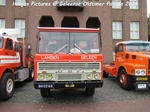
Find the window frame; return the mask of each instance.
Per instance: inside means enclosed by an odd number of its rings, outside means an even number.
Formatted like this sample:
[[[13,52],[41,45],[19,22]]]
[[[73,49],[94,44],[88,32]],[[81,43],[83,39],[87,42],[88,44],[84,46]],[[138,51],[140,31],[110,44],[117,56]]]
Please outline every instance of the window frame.
[[[26,23],[25,19],[15,19],[15,26],[13,26],[17,29],[20,29],[20,37],[17,38],[25,38],[26,30]],[[17,23],[18,22],[20,23]],[[18,26],[19,26],[19,27],[18,28]],[[22,26],[23,26],[23,27],[22,28]]]
[[[0,17],[0,25],[1,23],[0,29],[2,29],[6,27],[6,23],[5,19],[1,19]],[[3,27],[2,22],[5,22],[3,23],[4,25]]]
[[[112,0],[112,9],[122,9],[122,6],[120,5],[120,6],[116,4],[119,4],[117,3],[122,4],[122,0]]]
[[[112,38],[115,39],[122,39],[123,38],[122,31],[123,33],[122,22],[120,21],[113,21],[112,23]],[[121,26],[119,27],[122,29],[118,29],[118,27],[117,23],[120,23]],[[119,32],[121,32],[121,37],[118,38]],[[115,30],[115,33],[118,35],[114,37],[114,32]],[[114,23],[116,28],[117,29],[113,29],[114,27]]]
[[[20,7],[25,6],[26,6],[25,3],[26,5],[26,0],[15,0],[15,5],[13,6],[22,6]]]
[[[9,50],[13,50],[13,41],[11,39],[7,39],[6,42],[5,49]],[[10,44],[11,42],[11,47],[9,46]],[[9,49],[9,47],[10,47],[10,48]]]
[[[138,10],[139,8],[139,0],[129,0],[129,9],[134,10]],[[137,2],[137,6],[136,4]],[[132,2],[133,2],[133,3],[132,4]]]
[[[6,4],[6,0],[0,0],[0,6],[5,6]]]
[[[140,39],[139,34],[140,32],[139,32],[140,30],[139,29],[140,28],[140,23],[139,22],[130,22],[130,39],[133,39],[134,40],[134,39],[138,39],[139,40]],[[132,25],[132,23],[138,23],[138,29],[135,29],[132,27],[137,26],[134,24]],[[135,32],[138,32],[138,34],[137,33],[138,37],[136,38],[135,37],[132,37],[132,35],[135,35]],[[131,27],[134,29],[131,29]],[[132,32],[133,34],[131,34]],[[132,26],[131,26],[132,25]]]

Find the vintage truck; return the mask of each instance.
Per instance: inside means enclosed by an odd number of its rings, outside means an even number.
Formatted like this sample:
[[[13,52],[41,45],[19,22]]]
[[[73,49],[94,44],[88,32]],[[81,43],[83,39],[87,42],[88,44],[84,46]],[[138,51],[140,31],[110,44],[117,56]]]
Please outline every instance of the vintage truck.
[[[106,64],[104,67],[104,77],[108,77],[108,75],[111,75],[117,78],[119,81],[121,88],[126,89],[124,90],[129,90],[133,89],[134,86],[136,90],[147,90],[149,89],[150,79],[150,42],[146,41],[140,41],[142,40],[136,41],[136,40],[134,41],[126,41],[118,42],[115,47],[114,52],[115,50],[115,58],[114,63]]]
[[[6,100],[10,99],[13,95],[13,94],[15,87],[15,82],[21,82],[27,79],[31,81],[33,80],[33,58],[31,55],[31,45],[30,43],[26,43],[23,41],[17,41],[17,37],[15,36],[11,36],[12,31],[14,35],[16,29],[3,29],[9,33],[5,32],[1,32],[2,30],[2,29],[0,30],[1,34],[2,34],[0,37],[0,100]]]
[[[92,96],[95,92],[95,88],[99,88],[103,86],[103,56],[100,51],[101,51],[100,29],[80,28],[68,28],[46,27],[38,27],[37,50],[37,52],[34,57],[34,86],[36,89],[40,89],[41,95],[42,97],[46,97],[50,96],[50,90],[54,89],[67,88],[72,88],[70,89],[78,88],[82,88],[84,89],[87,96]]]

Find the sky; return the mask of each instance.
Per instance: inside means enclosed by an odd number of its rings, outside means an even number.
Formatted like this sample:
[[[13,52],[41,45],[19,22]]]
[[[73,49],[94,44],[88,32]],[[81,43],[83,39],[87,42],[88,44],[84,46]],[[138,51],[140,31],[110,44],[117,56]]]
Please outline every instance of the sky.
[[[147,0],[147,15],[149,18],[150,10],[150,0]]]

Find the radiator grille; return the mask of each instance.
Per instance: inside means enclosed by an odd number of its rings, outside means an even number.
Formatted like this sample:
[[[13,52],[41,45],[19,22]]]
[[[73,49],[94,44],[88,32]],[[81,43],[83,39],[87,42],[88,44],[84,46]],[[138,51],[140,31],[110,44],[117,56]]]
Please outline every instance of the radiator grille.
[[[80,69],[85,69],[83,70],[90,69],[100,69],[100,63],[39,63],[38,66],[39,70],[57,70],[61,68],[61,69],[66,70],[70,69],[71,68],[73,70],[75,70],[79,68]]]
[[[81,80],[82,79],[81,74],[58,74],[58,80]]]

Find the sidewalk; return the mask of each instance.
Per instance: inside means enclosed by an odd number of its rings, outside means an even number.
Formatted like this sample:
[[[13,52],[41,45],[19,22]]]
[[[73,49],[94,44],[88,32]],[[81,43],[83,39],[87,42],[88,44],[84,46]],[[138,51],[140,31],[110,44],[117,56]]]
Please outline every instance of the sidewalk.
[[[141,100],[130,100],[126,101],[110,102],[97,103],[81,104],[42,104],[24,103],[14,103],[0,102],[0,111],[3,112],[149,112],[150,110],[150,99],[143,99]]]

